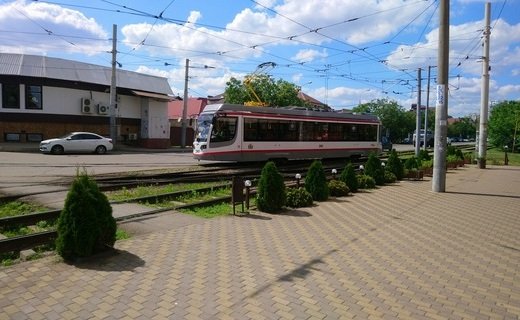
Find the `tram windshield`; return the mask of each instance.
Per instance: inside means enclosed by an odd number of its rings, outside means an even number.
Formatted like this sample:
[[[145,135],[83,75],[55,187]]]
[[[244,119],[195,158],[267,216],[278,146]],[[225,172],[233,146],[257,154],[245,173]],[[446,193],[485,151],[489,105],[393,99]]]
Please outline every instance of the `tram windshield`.
[[[198,142],[206,142],[208,141],[209,133],[211,128],[213,117],[213,115],[205,115],[203,114],[198,116],[197,123],[197,133],[195,139]]]
[[[238,117],[216,116],[212,114],[210,115],[199,115],[197,122],[197,134],[195,138],[196,142],[208,142],[208,140],[212,142],[224,142],[233,140],[236,134],[237,123]]]

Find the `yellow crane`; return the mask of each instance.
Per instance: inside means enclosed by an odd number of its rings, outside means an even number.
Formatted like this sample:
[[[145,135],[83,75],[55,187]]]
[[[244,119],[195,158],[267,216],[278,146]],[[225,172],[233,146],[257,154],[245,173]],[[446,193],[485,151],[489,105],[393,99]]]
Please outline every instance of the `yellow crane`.
[[[276,63],[272,62],[265,62],[259,65],[258,65],[257,69],[253,73],[246,76],[245,77],[243,82],[250,95],[253,100],[244,102],[244,106],[268,106],[267,102],[263,102],[255,91],[251,83],[254,79],[261,75],[266,74],[267,71],[270,70],[276,66]]]

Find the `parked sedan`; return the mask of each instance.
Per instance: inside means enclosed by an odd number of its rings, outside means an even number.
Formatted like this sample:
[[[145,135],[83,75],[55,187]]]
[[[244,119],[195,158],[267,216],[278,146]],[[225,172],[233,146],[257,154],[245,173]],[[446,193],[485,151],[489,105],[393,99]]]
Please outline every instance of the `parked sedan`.
[[[58,154],[69,153],[92,153],[103,154],[113,149],[112,139],[104,137],[94,133],[86,132],[73,132],[58,138],[41,141],[39,150],[44,153]]]

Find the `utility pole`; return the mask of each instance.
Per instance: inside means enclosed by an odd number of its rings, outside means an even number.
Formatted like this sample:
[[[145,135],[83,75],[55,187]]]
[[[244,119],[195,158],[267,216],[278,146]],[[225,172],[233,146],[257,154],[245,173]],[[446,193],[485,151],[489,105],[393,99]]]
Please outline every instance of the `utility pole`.
[[[113,24],[112,51],[112,64],[111,75],[110,96],[109,100],[110,118],[110,137],[112,140],[113,146],[116,147],[117,139],[116,109],[116,70],[117,58],[116,60],[117,54],[117,25]]]
[[[438,65],[436,106],[435,125],[434,150],[434,160],[433,167],[432,188],[432,192],[445,192],[446,178],[446,148],[448,97],[449,52],[449,0],[440,0],[439,13],[439,38]]]
[[[415,156],[418,157],[420,149],[420,140],[421,120],[420,122],[421,110],[420,112],[421,106],[421,68],[419,68],[418,71],[418,93],[417,97],[416,118],[416,129],[415,150]],[[426,131],[425,133],[425,139],[426,137]]]
[[[185,84],[184,89],[183,106],[182,119],[181,140],[181,148],[185,148],[186,146],[186,135],[187,125],[186,120],[187,116],[188,100],[188,82],[189,74],[188,76],[189,64],[189,59],[186,59],[185,68]]]
[[[485,21],[483,51],[483,58],[481,99],[480,118],[478,148],[478,157],[477,161],[480,169],[486,169],[487,140],[488,130],[488,114],[489,92],[489,56],[490,34],[490,4],[488,1],[485,5]]]
[[[427,132],[428,120],[429,99],[430,97],[430,80],[431,70],[431,66],[428,66],[427,86],[426,97],[426,105],[425,114],[424,127],[425,131],[424,140],[424,144],[423,146],[425,151],[427,147],[427,140],[428,138],[426,132]]]

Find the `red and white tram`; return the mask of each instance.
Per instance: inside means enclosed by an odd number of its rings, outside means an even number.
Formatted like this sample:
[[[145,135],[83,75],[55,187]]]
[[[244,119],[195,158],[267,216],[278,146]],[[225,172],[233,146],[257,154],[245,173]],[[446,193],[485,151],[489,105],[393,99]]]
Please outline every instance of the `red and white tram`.
[[[206,105],[197,120],[197,131],[193,147],[194,159],[205,160],[228,161],[244,162],[249,161],[262,161],[276,159],[285,159],[290,160],[301,159],[342,158],[356,156],[364,156],[371,152],[378,154],[382,153],[382,145],[380,139],[381,123],[377,116],[372,115],[331,112],[322,112],[283,107],[278,108],[264,107],[251,107],[240,105],[224,104]]]

